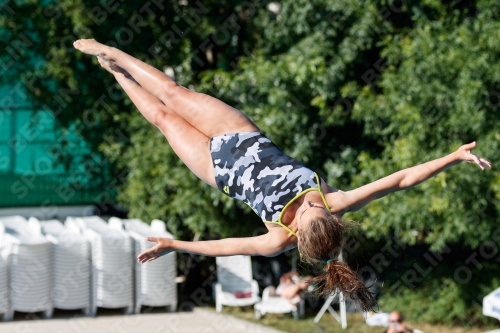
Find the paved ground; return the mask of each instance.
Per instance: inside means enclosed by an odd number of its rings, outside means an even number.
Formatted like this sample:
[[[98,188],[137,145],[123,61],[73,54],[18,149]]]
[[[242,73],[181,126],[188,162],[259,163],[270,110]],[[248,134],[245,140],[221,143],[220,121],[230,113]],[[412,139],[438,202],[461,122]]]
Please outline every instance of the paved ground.
[[[197,308],[192,312],[168,313],[156,313],[133,315],[111,315],[97,316],[96,318],[80,316],[42,320],[18,320],[0,323],[0,333],[115,333],[141,333],[145,332],[152,333],[272,333],[283,333],[280,331],[269,328],[206,309]]]

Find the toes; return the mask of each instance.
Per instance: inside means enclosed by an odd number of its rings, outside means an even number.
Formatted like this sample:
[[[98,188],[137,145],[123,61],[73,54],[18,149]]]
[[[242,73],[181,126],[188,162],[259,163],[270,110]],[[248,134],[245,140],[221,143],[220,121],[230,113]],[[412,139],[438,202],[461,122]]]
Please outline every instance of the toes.
[[[98,45],[95,44],[95,39],[78,39],[80,40],[76,40],[73,44],[75,48],[85,53],[86,53],[94,55],[99,55],[99,52],[93,52],[94,50],[92,49],[98,49]]]

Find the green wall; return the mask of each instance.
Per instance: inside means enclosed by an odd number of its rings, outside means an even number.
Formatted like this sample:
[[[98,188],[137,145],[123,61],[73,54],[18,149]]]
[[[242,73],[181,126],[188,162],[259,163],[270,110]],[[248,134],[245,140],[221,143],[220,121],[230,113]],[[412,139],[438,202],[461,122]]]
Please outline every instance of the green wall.
[[[56,125],[56,120],[50,111],[35,110],[29,101],[21,90],[12,90],[15,85],[0,87],[0,207],[34,206],[92,204],[108,200],[113,197],[113,189],[106,189],[109,182],[107,161],[98,153],[91,150],[86,142],[80,137],[75,129],[65,130],[59,129]]]

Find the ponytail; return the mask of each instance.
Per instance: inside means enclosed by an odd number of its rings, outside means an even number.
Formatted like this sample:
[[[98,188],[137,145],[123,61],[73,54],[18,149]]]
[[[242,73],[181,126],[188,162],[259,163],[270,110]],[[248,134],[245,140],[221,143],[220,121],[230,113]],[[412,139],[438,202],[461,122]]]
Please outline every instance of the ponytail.
[[[357,275],[346,263],[337,260],[330,262],[325,265],[323,273],[316,277],[312,278],[311,282],[317,283],[319,296],[323,296],[330,295],[335,293],[342,292],[345,298],[359,301],[362,309],[368,311],[374,308],[377,304],[374,295]]]
[[[367,311],[374,308],[377,304],[374,295],[352,269],[345,263],[341,261],[329,259],[338,257],[344,242],[344,233],[355,226],[352,222],[342,220],[338,214],[331,214],[309,221],[306,227],[300,231],[299,236],[298,248],[302,260],[314,265],[314,264],[327,262],[322,273],[318,276],[311,279],[311,282],[317,283],[319,296],[329,295],[338,292],[342,292],[345,297],[350,299],[359,301],[363,310]]]

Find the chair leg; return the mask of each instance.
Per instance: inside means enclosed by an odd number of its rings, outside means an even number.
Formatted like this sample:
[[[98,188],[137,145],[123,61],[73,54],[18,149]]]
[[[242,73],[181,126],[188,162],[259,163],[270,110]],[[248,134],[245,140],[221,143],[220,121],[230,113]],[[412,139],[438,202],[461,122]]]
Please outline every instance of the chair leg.
[[[48,309],[44,311],[43,312],[43,317],[46,319],[51,319],[53,314],[53,310],[55,309],[51,308],[49,309]]]
[[[91,306],[90,309],[90,316],[92,317],[96,317],[97,313],[97,306],[95,305],[93,306]]]
[[[87,316],[92,316],[92,314],[91,307],[87,307],[83,309],[82,308],[83,313]]]
[[[167,306],[167,312],[171,313],[176,312],[177,308],[177,303],[173,303]]]
[[[305,315],[305,300],[302,299],[300,303],[298,305],[299,318],[303,318]]]
[[[255,317],[258,321],[259,320],[262,318],[262,314],[261,311],[255,308],[254,309]]]
[[[12,310],[8,310],[5,314],[4,312],[3,318],[2,318],[4,322],[11,321],[13,320],[14,315],[14,311]]]
[[[124,309],[124,314],[129,315],[129,314],[133,314],[135,309],[135,308],[133,304],[130,304],[129,306]]]
[[[216,312],[220,313],[222,310],[222,304],[220,302],[216,302]]]
[[[299,318],[299,313],[298,309],[294,310],[292,312],[294,320],[298,320]]]

